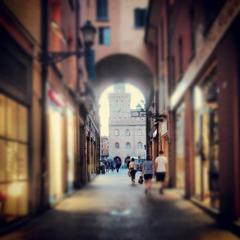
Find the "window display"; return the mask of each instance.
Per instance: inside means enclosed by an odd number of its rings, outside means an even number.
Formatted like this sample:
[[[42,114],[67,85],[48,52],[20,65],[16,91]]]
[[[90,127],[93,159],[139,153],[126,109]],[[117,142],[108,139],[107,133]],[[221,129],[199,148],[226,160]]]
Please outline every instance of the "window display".
[[[195,197],[201,201],[206,205],[213,208],[219,208],[219,161],[218,154],[219,150],[218,129],[218,112],[217,91],[217,87],[213,80],[215,75],[210,75],[212,76],[208,77],[206,82],[200,86],[196,86],[194,90],[194,114],[195,158]]]
[[[1,215],[4,220],[3,222],[8,222],[16,219],[16,218],[24,216],[28,214],[28,143],[28,109],[24,106],[13,100],[3,95],[0,95],[0,111],[1,115],[0,124],[0,187],[1,205],[0,207]]]
[[[6,119],[7,125],[6,123],[7,131],[7,137],[11,139],[17,139],[17,125],[18,121],[17,110],[17,103],[14,101],[8,98],[7,99],[7,109],[6,113],[7,117]]]

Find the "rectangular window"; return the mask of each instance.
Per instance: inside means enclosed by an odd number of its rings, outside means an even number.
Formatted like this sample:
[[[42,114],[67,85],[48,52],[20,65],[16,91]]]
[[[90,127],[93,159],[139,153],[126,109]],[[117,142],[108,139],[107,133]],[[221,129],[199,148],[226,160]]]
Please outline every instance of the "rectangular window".
[[[183,71],[183,41],[181,36],[178,41],[178,49],[179,65],[179,77],[182,77]]]
[[[96,0],[96,10],[97,20],[104,20],[104,21],[108,20],[108,0]]]
[[[135,26],[136,28],[140,28],[145,27],[146,23],[147,15],[147,11],[146,9],[136,8],[134,11]]]
[[[102,45],[106,45],[106,46],[110,45],[110,37],[111,39],[110,32],[110,28],[108,27],[100,27],[99,30],[99,44]]]

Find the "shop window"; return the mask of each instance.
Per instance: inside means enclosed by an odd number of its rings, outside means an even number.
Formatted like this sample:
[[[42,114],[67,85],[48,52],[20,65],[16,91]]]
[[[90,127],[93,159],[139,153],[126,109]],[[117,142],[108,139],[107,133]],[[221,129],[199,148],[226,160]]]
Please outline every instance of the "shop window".
[[[28,111],[26,107],[11,99],[3,95],[0,95],[0,113],[1,111],[0,120],[1,123],[0,128],[0,196],[5,196],[4,204],[1,210],[1,217],[6,222],[16,219],[18,217],[22,217],[28,213],[28,167],[28,120]]]
[[[6,147],[5,145],[5,141],[0,139],[0,182],[1,182],[5,181],[6,177],[5,164],[6,164],[5,159],[6,161],[5,151]]]
[[[7,99],[7,120],[6,118],[7,124],[7,137],[11,139],[17,139],[17,121],[18,123],[17,114],[17,103],[14,101],[10,99]]]
[[[214,74],[207,78],[204,85],[200,86],[196,86],[194,89],[194,132],[195,150],[196,148],[195,157],[195,197],[202,201],[206,205],[213,208],[219,208],[219,157],[218,114],[218,99],[217,86],[213,83]]]
[[[108,0],[96,0],[97,20],[102,21],[104,21],[108,20]]]
[[[110,44],[111,39],[111,35],[110,28],[108,27],[100,27],[99,30],[99,43],[100,45],[104,45],[109,46]]]
[[[18,114],[19,114],[18,122],[19,126],[18,133],[18,137],[19,141],[26,142],[27,142],[28,136],[28,123],[27,112],[27,108],[23,106],[19,106],[19,110]]]
[[[27,178],[27,174],[28,176],[27,171],[27,146],[24,144],[19,144],[18,155],[19,160],[18,161],[18,180],[26,180]]]
[[[134,8],[134,13],[135,27],[137,28],[141,28],[145,27],[146,23],[147,14],[147,10],[146,9],[136,8],[135,10]]]

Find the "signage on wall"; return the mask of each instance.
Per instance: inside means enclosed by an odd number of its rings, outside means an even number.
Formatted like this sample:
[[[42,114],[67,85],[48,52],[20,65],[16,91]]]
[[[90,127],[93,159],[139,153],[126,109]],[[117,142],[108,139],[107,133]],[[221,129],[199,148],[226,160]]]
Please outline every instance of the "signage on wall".
[[[64,103],[60,95],[55,92],[54,90],[50,89],[48,91],[48,95],[49,99],[53,102],[59,107],[61,108],[64,107],[65,104]]]

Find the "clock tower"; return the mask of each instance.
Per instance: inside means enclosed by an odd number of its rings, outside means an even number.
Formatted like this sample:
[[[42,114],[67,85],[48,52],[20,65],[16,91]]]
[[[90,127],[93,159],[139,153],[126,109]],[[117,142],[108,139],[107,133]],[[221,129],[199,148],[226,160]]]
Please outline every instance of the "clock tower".
[[[117,84],[114,88],[114,92],[109,94],[110,115],[109,118],[109,157],[113,159],[121,159],[123,164],[127,156],[132,156],[139,157],[143,159],[146,157],[146,152],[144,147],[146,143],[146,117],[132,117],[131,114],[132,111],[137,111],[137,109],[131,109],[130,105],[131,99],[131,94],[125,91],[125,84]],[[141,107],[140,105],[136,107]]]
[[[114,86],[114,93],[109,94],[110,113],[110,120],[111,122],[118,119],[122,119],[126,118],[130,116],[130,102],[131,98],[130,97],[130,93],[126,93],[125,90],[125,85],[123,84],[118,84]]]

